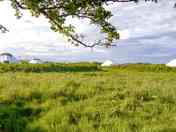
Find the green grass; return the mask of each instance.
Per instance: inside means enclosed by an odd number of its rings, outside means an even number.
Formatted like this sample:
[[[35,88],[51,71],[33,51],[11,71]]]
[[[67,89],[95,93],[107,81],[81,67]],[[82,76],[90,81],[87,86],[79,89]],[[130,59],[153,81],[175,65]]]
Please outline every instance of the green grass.
[[[96,69],[92,70],[93,65],[85,64],[90,68],[85,70],[77,68],[86,66],[83,64],[78,64],[70,68],[68,63],[62,70],[43,71],[41,70],[39,74],[36,70],[32,71],[24,72],[23,69],[15,72],[14,70],[2,71],[0,75],[0,132],[95,132],[172,132],[176,131],[176,69],[168,68],[163,65],[137,64],[129,65],[115,66],[108,68],[100,68],[97,64]],[[52,68],[47,65],[48,69]],[[14,66],[9,65],[10,68]]]

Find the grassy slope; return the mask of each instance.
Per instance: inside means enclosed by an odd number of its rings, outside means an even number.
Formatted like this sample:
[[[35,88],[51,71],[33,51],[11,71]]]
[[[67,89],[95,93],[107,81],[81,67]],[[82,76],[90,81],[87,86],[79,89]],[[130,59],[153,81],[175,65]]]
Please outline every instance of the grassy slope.
[[[136,70],[132,65],[127,68],[120,68],[116,67],[103,69],[103,71],[83,72],[66,72],[58,73],[54,72],[46,73],[1,73],[0,78],[0,131],[5,132],[73,132],[71,131],[80,132],[91,132],[95,131],[104,132],[137,132],[135,131],[144,132],[159,132],[176,131],[176,74],[173,72],[168,72],[164,71],[158,72],[150,70]]]

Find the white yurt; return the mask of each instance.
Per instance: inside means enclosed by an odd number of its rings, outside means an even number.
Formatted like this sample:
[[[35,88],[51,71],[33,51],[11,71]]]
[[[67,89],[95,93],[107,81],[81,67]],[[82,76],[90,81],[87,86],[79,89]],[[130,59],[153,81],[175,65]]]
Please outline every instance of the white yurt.
[[[43,63],[42,60],[38,59],[33,59],[29,61],[29,63],[34,64],[42,64]]]
[[[100,65],[104,67],[112,66],[113,64],[114,63],[110,60],[107,60],[105,61]]]
[[[172,60],[166,64],[166,66],[171,67],[176,67],[176,59],[175,59],[173,60]]]
[[[8,53],[1,53],[0,56],[0,63],[17,63],[18,61],[17,60],[12,54]]]

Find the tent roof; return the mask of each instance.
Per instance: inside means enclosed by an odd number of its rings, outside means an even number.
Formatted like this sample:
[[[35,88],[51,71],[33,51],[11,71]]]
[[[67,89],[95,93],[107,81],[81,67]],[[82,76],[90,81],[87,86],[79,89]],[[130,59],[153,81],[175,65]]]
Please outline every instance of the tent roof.
[[[165,65],[167,66],[176,67],[176,59],[172,60]]]
[[[12,57],[13,57],[13,55],[9,53],[1,53],[0,56],[6,55]]]
[[[107,60],[100,65],[102,66],[110,66],[114,63],[112,61],[108,60]]]

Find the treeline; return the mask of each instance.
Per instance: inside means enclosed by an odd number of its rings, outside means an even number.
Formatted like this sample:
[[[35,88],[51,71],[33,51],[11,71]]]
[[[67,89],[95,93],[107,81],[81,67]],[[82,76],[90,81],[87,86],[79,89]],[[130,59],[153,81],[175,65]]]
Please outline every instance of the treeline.
[[[97,63],[67,63],[69,64],[63,63],[55,63],[39,64],[29,64],[26,63],[22,64],[0,64],[0,73],[9,72],[39,72],[37,73],[44,72],[72,72],[95,71],[99,70],[98,65]]]
[[[39,73],[44,72],[77,72],[96,71],[102,71],[106,69],[106,68],[100,66],[100,63],[95,63],[97,62],[91,63],[86,62],[82,63],[55,63],[37,64],[31,64],[27,63],[17,64],[0,64],[0,73],[9,72],[35,72]],[[152,72],[176,72],[176,68],[174,68],[168,67],[163,64],[147,64],[140,63],[136,64],[128,64],[114,65],[107,68],[123,70],[132,71],[147,72],[145,71]]]

